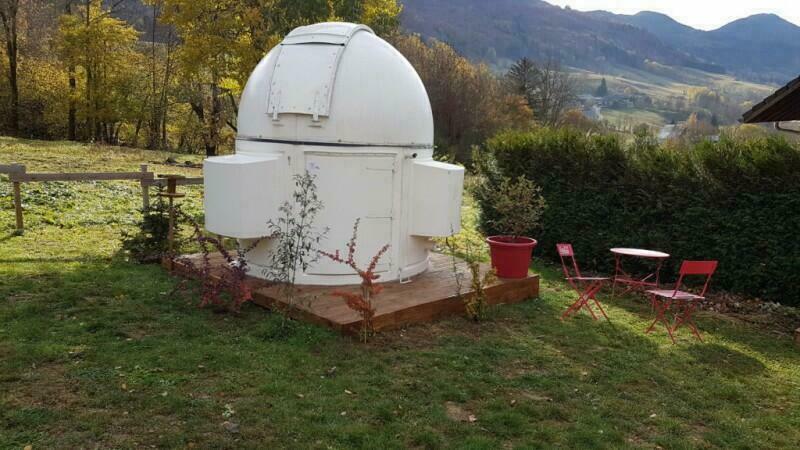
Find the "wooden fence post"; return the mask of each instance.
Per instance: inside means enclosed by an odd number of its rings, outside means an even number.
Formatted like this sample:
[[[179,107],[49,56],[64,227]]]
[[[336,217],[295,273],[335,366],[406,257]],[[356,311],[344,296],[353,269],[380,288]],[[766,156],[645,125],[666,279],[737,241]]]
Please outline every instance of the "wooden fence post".
[[[21,199],[21,189],[20,182],[14,180],[13,185],[13,194],[15,210],[16,220],[16,232],[21,235],[24,231],[23,214]]]
[[[143,211],[147,211],[150,206],[149,191],[149,185],[144,178],[141,180],[142,196],[142,205]],[[143,164],[139,166],[142,173],[148,173],[148,164]]]

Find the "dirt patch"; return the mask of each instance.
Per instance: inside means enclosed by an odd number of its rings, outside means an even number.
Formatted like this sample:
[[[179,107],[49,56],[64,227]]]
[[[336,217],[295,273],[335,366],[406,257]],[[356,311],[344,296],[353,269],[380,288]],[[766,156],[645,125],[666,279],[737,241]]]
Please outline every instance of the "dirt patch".
[[[477,417],[473,413],[466,409],[462,405],[456,404],[458,403],[448,401],[444,404],[447,417],[452,420],[462,422],[473,423],[477,421]]]
[[[463,318],[456,317],[442,321],[415,325],[400,329],[380,332],[371,338],[369,345],[382,348],[405,349],[411,349],[428,348],[436,345],[442,337],[453,338],[466,338],[472,340],[476,340],[480,338],[484,330],[483,324],[470,321]],[[490,330],[491,324],[488,324],[486,330]]]
[[[526,376],[546,376],[550,371],[531,365],[530,361],[522,360],[516,360],[506,364],[497,367],[498,371],[503,378],[510,380]]]
[[[553,400],[552,398],[547,396],[528,391],[522,391],[519,393],[519,397],[538,403],[552,402]]]
[[[66,367],[60,364],[46,364],[32,367],[16,381],[7,385],[7,394],[4,398],[8,403],[24,407],[45,407],[53,409],[69,409],[81,399],[76,384],[69,381],[66,375]]]

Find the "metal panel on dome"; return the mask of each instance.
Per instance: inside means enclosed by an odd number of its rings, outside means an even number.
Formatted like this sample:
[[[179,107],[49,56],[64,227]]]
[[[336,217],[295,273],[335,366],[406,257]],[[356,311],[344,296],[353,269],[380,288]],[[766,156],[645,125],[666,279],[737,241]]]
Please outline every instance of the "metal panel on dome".
[[[354,34],[360,31],[373,32],[368,27],[329,23],[298,28],[285,38],[281,45],[270,84],[267,111],[273,120],[279,120],[279,115],[285,113],[311,115],[316,122],[320,116],[329,116],[332,91],[340,60],[348,42]]]
[[[330,111],[331,93],[340,57],[345,47],[338,45],[291,45],[281,46],[280,51],[271,80],[267,111],[273,120],[278,120],[280,114],[286,113],[312,115],[316,121],[321,116],[328,116]]]
[[[341,23],[330,22],[300,27],[294,30],[286,36],[282,43],[284,45],[307,44],[326,44],[345,45],[356,32],[364,31],[375,34],[370,28],[364,25],[358,25],[347,23]]]

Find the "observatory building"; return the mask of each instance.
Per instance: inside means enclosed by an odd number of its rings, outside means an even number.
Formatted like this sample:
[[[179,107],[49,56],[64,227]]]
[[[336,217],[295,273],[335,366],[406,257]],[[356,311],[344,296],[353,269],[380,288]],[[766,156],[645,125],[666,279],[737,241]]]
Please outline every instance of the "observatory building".
[[[247,83],[240,101],[235,155],[208,158],[204,163],[206,228],[214,233],[243,240],[244,246],[268,233],[267,222],[278,218],[280,205],[291,200],[295,188],[293,176],[308,171],[316,176],[317,193],[325,208],[316,217],[316,227],[330,229],[320,247],[327,251],[343,250],[351,235],[355,219],[360,219],[356,257],[364,264],[385,244],[391,245],[378,266],[379,281],[405,280],[428,269],[431,237],[448,236],[460,230],[460,212],[464,173],[463,167],[433,161],[433,119],[429,100],[421,79],[407,60],[392,46],[374,34],[367,26],[345,23],[321,23],[295,29],[258,64]],[[297,277],[298,284],[339,285],[360,283],[360,278],[346,266],[322,258]],[[266,239],[246,255],[252,276],[262,277],[271,260],[272,240]]]

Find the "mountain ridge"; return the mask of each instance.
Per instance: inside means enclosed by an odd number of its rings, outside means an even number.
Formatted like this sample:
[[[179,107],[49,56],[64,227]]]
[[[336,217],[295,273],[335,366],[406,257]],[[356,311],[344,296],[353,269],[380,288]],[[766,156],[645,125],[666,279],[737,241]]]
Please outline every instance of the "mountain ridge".
[[[404,10],[401,22],[407,30],[447,42],[469,57],[502,67],[524,55],[537,59],[556,57],[565,65],[602,72],[611,66],[620,65],[641,69],[651,62],[672,66],[693,68],[713,73],[729,73],[741,79],[760,82],[782,83],[800,74],[800,27],[774,14],[758,14],[735,20],[715,30],[698,30],[675,20],[666,14],[650,11],[627,15],[603,11],[583,12],[553,5],[541,0],[497,0],[490,2],[479,0],[403,0]]]

